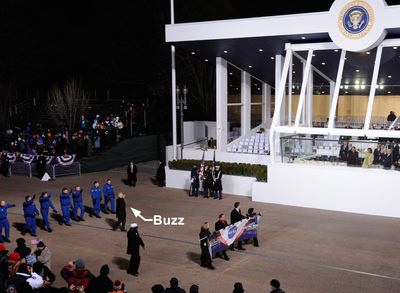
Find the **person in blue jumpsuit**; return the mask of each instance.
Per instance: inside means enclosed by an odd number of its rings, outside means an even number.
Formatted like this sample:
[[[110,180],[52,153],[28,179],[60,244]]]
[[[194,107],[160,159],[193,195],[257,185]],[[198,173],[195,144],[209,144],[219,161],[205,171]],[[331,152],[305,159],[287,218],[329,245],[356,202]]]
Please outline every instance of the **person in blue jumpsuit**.
[[[72,192],[73,208],[73,219],[76,221],[84,221],[84,213],[85,211],[83,203],[83,199],[82,197],[83,191],[80,186],[76,186],[74,191]],[[78,217],[78,210],[80,210],[80,214]]]
[[[71,198],[70,200],[71,195],[68,189],[63,187],[62,192],[60,195],[60,200],[62,215],[62,219],[59,223],[61,226],[64,222],[66,226],[71,226],[70,221],[70,216]]]
[[[22,231],[22,235],[24,235],[28,232],[30,232],[31,236],[36,237],[36,220],[35,216],[39,214],[39,212],[34,203],[34,200],[36,196],[37,195],[33,195],[33,197],[29,196],[26,196],[25,201],[23,204],[23,208],[25,220],[25,224]]]
[[[39,199],[40,205],[40,210],[43,220],[42,229],[46,229],[48,232],[52,232],[51,225],[50,227],[49,220],[49,209],[52,208],[53,212],[58,213],[51,200],[52,194],[52,192],[51,191],[49,195],[47,192],[43,192],[40,197]]]
[[[8,243],[10,242],[9,237],[10,231],[10,227],[9,222],[7,216],[7,209],[16,206],[15,204],[7,204],[3,199],[0,203],[0,243],[2,243],[4,241]],[[3,227],[5,230],[5,235],[3,238],[2,233]]]
[[[94,214],[97,218],[101,218],[100,213],[101,192],[101,187],[100,189],[98,181],[95,181],[90,191],[91,197],[93,202],[93,206],[91,214],[88,216],[92,217]]]
[[[115,202],[114,187],[111,183],[111,181],[112,180],[108,179],[107,180],[103,187],[104,201],[103,212],[106,214],[108,214],[108,202],[112,203],[111,204],[111,211],[114,215],[115,213]]]

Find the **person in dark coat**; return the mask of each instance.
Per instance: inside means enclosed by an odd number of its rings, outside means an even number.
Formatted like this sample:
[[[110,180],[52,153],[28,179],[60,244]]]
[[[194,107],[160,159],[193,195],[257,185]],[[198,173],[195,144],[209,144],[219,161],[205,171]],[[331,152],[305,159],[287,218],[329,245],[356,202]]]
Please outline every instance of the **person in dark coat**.
[[[221,200],[222,198],[222,170],[221,172],[220,166],[216,166],[214,172],[214,199],[217,199]]]
[[[127,273],[136,276],[138,276],[138,269],[140,265],[140,260],[141,260],[139,252],[140,246],[142,246],[144,250],[145,246],[144,243],[141,238],[137,230],[138,224],[134,223],[130,225],[130,228],[127,234],[128,241],[127,254],[130,254],[131,256]]]
[[[212,265],[212,261],[211,256],[209,250],[209,242],[211,234],[209,230],[209,226],[208,222],[206,222],[202,224],[201,229],[199,234],[201,251],[201,265],[202,267],[206,267],[212,270],[216,268]]]
[[[231,224],[235,224],[237,222],[241,221],[241,220],[246,218],[246,217],[242,215],[240,208],[240,202],[235,202],[234,204],[234,208],[231,212],[230,216],[231,220]],[[242,241],[239,240],[238,242],[237,249],[240,250],[245,250],[242,246]],[[233,242],[230,246],[230,250],[234,251],[234,244]]]
[[[36,166],[36,171],[38,175],[39,178],[42,178],[44,175],[46,171],[46,166],[47,162],[46,161],[46,157],[42,154],[40,154],[37,159]]]
[[[389,115],[387,117],[387,121],[390,123],[396,120],[397,117],[396,116],[394,112],[392,111],[390,111]]]
[[[248,218],[252,217],[257,216],[257,213],[254,212],[254,208],[249,208],[247,214],[246,213],[247,218]],[[251,239],[253,239],[253,244],[255,247],[259,247],[259,244],[258,239],[259,238],[255,237]],[[244,241],[247,243],[248,240]],[[261,215],[260,212],[258,215]]]
[[[157,169],[156,178],[156,179],[158,183],[159,187],[161,187],[165,186],[165,163],[161,161],[159,161],[159,165]]]
[[[109,266],[105,264],[101,267],[100,271],[100,275],[94,279],[92,284],[91,286],[91,290],[92,292],[101,293],[107,293],[113,291],[113,282],[108,276],[108,275],[110,271]]]
[[[199,170],[196,165],[193,165],[193,168],[191,169],[191,173],[190,177],[191,183],[190,193],[189,196],[193,196],[197,197],[198,195],[200,182],[199,179]]]
[[[54,274],[49,268],[39,261],[38,261],[33,264],[33,272],[37,273],[40,277],[41,276],[44,281],[43,287],[38,289],[37,292],[40,293],[50,293],[55,291],[55,288],[50,287],[54,282],[56,278]]]
[[[0,285],[2,289],[4,288],[6,280],[7,280],[9,272],[8,271],[8,251],[4,245],[0,243]],[[1,289],[0,291],[1,293]]]
[[[186,291],[178,286],[179,283],[177,278],[173,277],[170,281],[170,288],[166,288],[165,291],[165,293],[185,293]]]
[[[353,166],[359,165],[359,156],[357,151],[354,145],[348,153],[347,158],[347,164]]]
[[[203,184],[204,192],[203,197],[206,198],[210,197],[214,195],[214,188],[213,183],[214,185],[212,171],[207,165],[205,165],[204,174],[203,178],[204,176]]]
[[[219,230],[223,229],[228,226],[228,224],[227,222],[224,214],[220,214],[219,216],[219,220],[215,223],[215,231],[219,231]],[[227,250],[223,250],[223,251],[217,253],[215,256],[216,257],[224,258],[225,260],[229,261],[230,258],[227,256],[226,251]]]
[[[34,292],[32,288],[28,282],[27,283],[27,279],[31,277],[31,275],[29,271],[26,263],[21,263],[18,268],[17,273],[9,278],[6,283],[7,285],[6,287],[9,292],[18,292],[29,293]],[[12,291],[9,289],[13,288],[17,291]]]
[[[34,203],[34,198],[35,200],[36,195],[33,195],[33,197],[29,196],[25,196],[25,201],[23,204],[23,208],[25,220],[25,224],[22,231],[22,235],[24,235],[28,232],[30,232],[31,236],[36,237],[36,217],[39,213],[39,212]]]
[[[116,213],[117,221],[113,226],[113,230],[116,231],[118,227],[119,229],[120,227],[121,231],[127,231],[125,230],[126,218],[126,204],[124,198],[125,198],[125,194],[124,194],[121,192],[120,192],[116,201]]]
[[[17,239],[16,240],[17,246],[14,251],[15,252],[19,253],[21,259],[25,258],[27,256],[31,253],[31,249],[30,248],[26,246],[26,242],[24,238],[19,238]]]
[[[130,161],[127,168],[128,185],[131,187],[133,186],[134,187],[136,186],[137,176],[137,168],[133,161]]]
[[[270,292],[273,293],[286,293],[281,289],[280,288],[280,282],[277,280],[276,279],[272,279],[270,283],[272,291]]]
[[[79,293],[80,288],[85,291],[89,289],[92,283],[95,278],[91,272],[85,268],[85,262],[81,259],[79,259],[74,262],[72,261],[68,262],[68,264],[63,267],[61,271],[61,275],[68,285],[72,293]]]

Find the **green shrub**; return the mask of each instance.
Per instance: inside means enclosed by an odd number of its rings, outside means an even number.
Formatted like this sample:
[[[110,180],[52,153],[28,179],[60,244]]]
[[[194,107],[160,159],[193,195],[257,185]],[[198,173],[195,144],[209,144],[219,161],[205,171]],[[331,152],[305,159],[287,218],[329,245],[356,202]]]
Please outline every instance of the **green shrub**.
[[[222,166],[221,167],[223,174],[240,176],[255,177],[257,181],[266,182],[267,180],[267,166],[258,164],[233,163],[225,162],[216,162],[216,165]],[[198,160],[189,160],[185,159],[183,160],[174,160],[168,162],[168,167],[171,169],[190,171],[192,169],[193,165],[197,165],[199,167],[201,162]],[[212,166],[212,161],[204,161],[208,166]]]

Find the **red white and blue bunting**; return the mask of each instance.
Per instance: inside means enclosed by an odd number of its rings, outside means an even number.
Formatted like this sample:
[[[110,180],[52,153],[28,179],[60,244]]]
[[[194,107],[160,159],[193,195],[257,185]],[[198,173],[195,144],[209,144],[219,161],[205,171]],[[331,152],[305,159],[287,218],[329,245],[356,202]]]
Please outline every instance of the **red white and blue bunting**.
[[[8,160],[10,163],[14,163],[15,162],[17,158],[16,153],[7,153],[7,155],[6,155]]]
[[[75,156],[75,154],[73,155],[67,155],[59,156],[57,157],[57,161],[60,165],[65,166],[70,165],[74,162],[76,154]]]
[[[35,155],[24,154],[20,154],[20,157],[21,161],[27,164],[31,164],[35,157]]]
[[[55,156],[46,156],[46,164],[50,164],[52,161],[54,157]]]

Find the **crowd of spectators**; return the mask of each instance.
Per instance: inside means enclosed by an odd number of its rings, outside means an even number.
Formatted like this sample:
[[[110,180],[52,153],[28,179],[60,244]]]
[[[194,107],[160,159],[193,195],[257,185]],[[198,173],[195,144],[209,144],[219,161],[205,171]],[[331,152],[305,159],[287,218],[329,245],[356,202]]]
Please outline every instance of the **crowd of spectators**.
[[[43,154],[51,156],[60,156],[66,154],[75,154],[79,157],[84,157],[100,151],[102,149],[108,148],[122,139],[121,131],[123,125],[118,116],[109,115],[102,118],[99,114],[90,122],[83,114],[79,122],[79,129],[72,132],[65,126],[59,129],[51,128],[45,128],[37,124],[28,123],[25,129],[16,128],[12,131],[8,131],[8,136],[0,142],[1,150],[6,151],[32,155]]]

